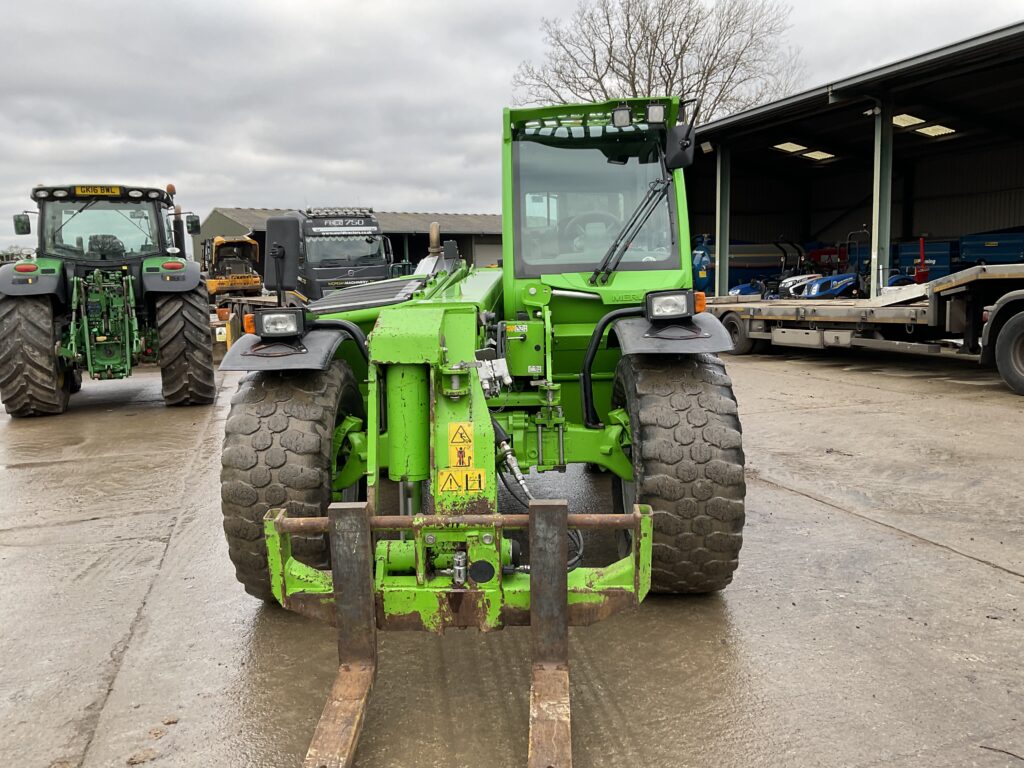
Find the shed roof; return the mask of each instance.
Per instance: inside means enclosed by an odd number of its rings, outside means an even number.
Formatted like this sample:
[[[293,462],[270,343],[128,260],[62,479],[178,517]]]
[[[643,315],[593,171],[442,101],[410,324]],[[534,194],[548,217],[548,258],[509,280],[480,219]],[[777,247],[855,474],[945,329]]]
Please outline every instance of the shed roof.
[[[833,110],[891,95],[902,105],[919,104],[944,119],[961,118],[969,120],[976,116],[983,122],[999,123],[999,117],[991,113],[1014,111],[1019,104],[993,103],[991,89],[997,86],[1004,97],[1008,90],[1005,78],[995,84],[985,75],[1001,69],[1001,77],[1021,77],[1024,60],[1024,22],[1005,27],[817,87],[781,100],[757,107],[705,124],[697,129],[697,141],[725,141],[776,126],[813,117],[818,119]],[[1019,126],[1002,122],[1005,132],[1012,132]]]
[[[264,229],[267,218],[288,213],[288,209],[270,208],[252,208],[218,207],[211,210],[211,215],[215,213],[221,215],[253,230]]]

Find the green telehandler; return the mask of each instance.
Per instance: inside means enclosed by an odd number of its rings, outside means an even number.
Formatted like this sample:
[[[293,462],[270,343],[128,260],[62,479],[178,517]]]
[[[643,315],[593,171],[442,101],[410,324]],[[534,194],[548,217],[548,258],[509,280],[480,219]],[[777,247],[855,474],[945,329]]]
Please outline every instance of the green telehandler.
[[[223,524],[237,576],[249,594],[337,626],[340,668],[305,761],[307,766],[351,765],[375,671],[377,630],[531,627],[533,650],[529,766],[562,768],[571,764],[567,626],[592,623],[642,602],[647,593],[707,593],[725,588],[738,564],[744,520],[744,465],[740,425],[730,380],[716,353],[731,349],[730,336],[692,289],[683,169],[693,160],[692,133],[675,98],[654,98],[504,111],[503,131],[503,262],[500,268],[469,268],[433,226],[429,253],[414,275],[342,290],[302,308],[265,308],[247,320],[255,332],[235,341],[220,367],[247,373],[232,401],[222,453]],[[570,464],[599,468],[613,475],[613,508],[569,514],[566,500],[534,499],[529,472],[563,471]],[[300,233],[281,230],[266,276],[269,288],[285,292]],[[606,557],[584,559],[584,543],[603,530]]]
[[[183,217],[173,201],[175,190],[123,185],[36,186],[30,196],[38,207],[38,248],[34,255],[0,266],[0,397],[8,413],[16,417],[64,413],[71,395],[80,389],[83,371],[95,379],[125,379],[140,362],[160,363],[163,398],[168,405],[207,404],[214,401],[215,389],[208,297],[197,263],[185,259],[185,232],[199,232],[198,215]],[[14,215],[15,234],[31,234],[29,213]]]

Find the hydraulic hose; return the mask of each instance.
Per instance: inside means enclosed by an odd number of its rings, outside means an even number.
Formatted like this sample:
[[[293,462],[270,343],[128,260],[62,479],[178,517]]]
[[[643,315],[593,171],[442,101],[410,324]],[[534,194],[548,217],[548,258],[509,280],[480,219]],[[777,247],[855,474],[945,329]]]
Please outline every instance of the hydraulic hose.
[[[610,324],[616,320],[624,317],[641,316],[644,311],[643,307],[627,307],[614,310],[603,316],[596,325],[589,342],[583,363],[583,367],[581,375],[581,393],[584,423],[587,428],[596,429],[602,429],[603,425],[598,418],[594,404],[592,384],[592,366],[605,331]]]

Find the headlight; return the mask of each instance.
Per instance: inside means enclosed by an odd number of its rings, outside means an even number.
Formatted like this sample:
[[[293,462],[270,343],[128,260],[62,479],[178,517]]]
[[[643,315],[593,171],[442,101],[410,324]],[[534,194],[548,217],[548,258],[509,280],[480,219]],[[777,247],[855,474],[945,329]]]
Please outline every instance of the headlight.
[[[255,318],[255,326],[256,334],[262,338],[271,337],[278,337],[297,336],[301,334],[304,328],[304,316],[302,308],[282,309],[263,310],[256,313]]]
[[[648,321],[652,322],[687,318],[693,315],[694,300],[692,291],[673,291],[667,292],[649,293],[646,298],[646,314]]]

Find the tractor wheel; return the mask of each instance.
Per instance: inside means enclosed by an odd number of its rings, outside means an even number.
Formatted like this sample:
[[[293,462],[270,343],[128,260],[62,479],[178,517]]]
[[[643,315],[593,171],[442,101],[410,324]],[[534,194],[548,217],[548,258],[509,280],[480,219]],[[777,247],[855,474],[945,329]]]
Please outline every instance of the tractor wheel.
[[[721,590],[731,582],[742,543],[745,488],[741,429],[730,379],[717,356],[652,356],[632,355],[622,357],[615,372],[613,407],[624,407],[630,415],[634,481],[613,480],[617,510],[631,510],[634,503],[650,504],[653,511],[652,591],[666,593],[705,593]]]
[[[200,286],[189,292],[159,295],[156,301],[156,316],[163,397],[167,405],[208,404],[214,402],[216,394],[208,296],[205,287]]]
[[[354,374],[345,362],[335,362],[327,371],[259,372],[246,375],[232,401],[223,445],[221,478],[223,525],[236,576],[250,595],[273,602],[262,521],[269,508],[285,508],[291,517],[324,517],[331,502],[332,450],[335,425],[349,415],[364,416],[363,403]],[[330,559],[325,536],[292,537],[293,554],[308,565],[325,569]]]
[[[0,297],[0,398],[11,417],[21,417],[64,413],[67,408],[72,382],[72,372],[66,369],[57,352],[59,337],[50,296]]]
[[[1001,329],[996,340],[995,353],[997,368],[1005,383],[1017,394],[1024,395],[1024,312],[1020,312],[1009,320]]]

